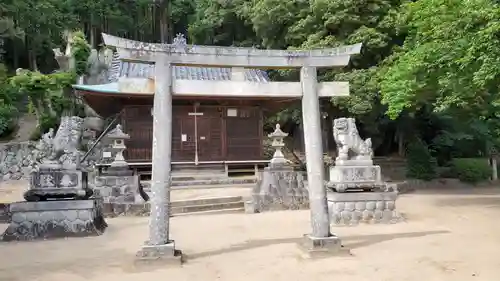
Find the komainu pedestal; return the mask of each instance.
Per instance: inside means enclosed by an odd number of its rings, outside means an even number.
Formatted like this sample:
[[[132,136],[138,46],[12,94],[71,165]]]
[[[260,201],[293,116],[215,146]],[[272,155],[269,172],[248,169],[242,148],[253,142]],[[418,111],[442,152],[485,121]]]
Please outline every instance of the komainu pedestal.
[[[10,204],[9,209],[11,216],[11,220],[10,224],[1,237],[3,241],[24,241],[40,239],[44,239],[101,235],[107,226],[102,213],[102,201],[98,199],[93,199],[89,200],[75,200],[53,201],[27,202],[18,202]]]
[[[396,223],[402,220],[396,209],[397,190],[390,192],[344,192],[346,193],[332,192],[328,192],[328,208],[330,213],[331,223],[337,225],[356,225],[360,223]]]
[[[356,225],[361,222],[370,223],[394,223],[400,221],[401,217],[396,210],[396,200],[398,195],[397,186],[382,182],[381,167],[373,164],[373,152],[370,139],[363,140],[359,135],[354,118],[339,118],[334,120],[334,135],[339,153],[334,166],[330,167],[330,180],[327,184],[328,190],[328,206],[331,223],[337,225]]]

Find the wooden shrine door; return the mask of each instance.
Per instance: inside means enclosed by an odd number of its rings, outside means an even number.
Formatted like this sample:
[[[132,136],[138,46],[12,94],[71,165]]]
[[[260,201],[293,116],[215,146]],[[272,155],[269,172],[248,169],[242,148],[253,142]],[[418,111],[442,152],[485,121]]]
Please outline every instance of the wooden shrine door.
[[[173,130],[173,137],[172,156],[174,162],[184,162],[195,163],[210,161],[218,161],[222,160],[222,130],[221,122],[222,118],[215,107],[208,107],[198,106],[195,108],[188,105],[183,107],[178,107],[174,110],[173,119],[174,123]]]

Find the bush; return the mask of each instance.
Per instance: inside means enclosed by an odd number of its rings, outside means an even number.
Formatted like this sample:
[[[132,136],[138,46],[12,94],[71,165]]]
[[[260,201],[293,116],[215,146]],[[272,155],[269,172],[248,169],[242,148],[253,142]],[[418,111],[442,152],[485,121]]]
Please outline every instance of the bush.
[[[452,160],[452,172],[454,176],[463,182],[471,183],[475,183],[488,180],[492,174],[492,169],[487,160],[488,159],[474,158],[457,158]]]
[[[425,180],[430,180],[436,177],[436,160],[431,155],[427,146],[420,140],[416,140],[408,145],[407,150],[407,154],[406,176],[409,178]]]

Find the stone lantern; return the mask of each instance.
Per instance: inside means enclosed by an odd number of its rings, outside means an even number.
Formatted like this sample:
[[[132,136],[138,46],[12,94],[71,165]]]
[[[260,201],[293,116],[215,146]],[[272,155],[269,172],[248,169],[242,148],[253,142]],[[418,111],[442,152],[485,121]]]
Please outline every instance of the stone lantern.
[[[270,162],[270,167],[280,167],[285,166],[288,162],[285,158],[282,149],[285,145],[284,142],[284,138],[288,136],[288,133],[284,133],[280,128],[280,124],[276,124],[276,127],[274,132],[268,135],[268,137],[272,139],[272,143],[271,145],[275,150],[275,151],[272,158]]]
[[[114,161],[109,165],[112,167],[128,167],[128,163],[125,160],[123,153],[126,148],[125,144],[125,140],[130,139],[130,136],[122,131],[122,127],[119,123],[114,130],[107,135],[107,138],[111,140],[112,142],[112,148],[115,152],[115,154]]]

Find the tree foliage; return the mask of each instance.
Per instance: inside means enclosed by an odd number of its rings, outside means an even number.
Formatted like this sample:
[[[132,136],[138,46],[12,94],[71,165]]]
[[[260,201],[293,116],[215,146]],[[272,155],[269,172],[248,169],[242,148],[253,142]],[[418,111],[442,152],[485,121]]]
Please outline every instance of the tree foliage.
[[[50,102],[67,82],[56,79],[50,72],[56,68],[51,49],[64,45],[62,34],[67,31],[82,30],[73,41],[73,54],[76,59],[76,75],[85,74],[87,54],[102,43],[99,34],[103,32],[142,41],[158,42],[179,32],[187,33],[191,43],[287,49],[311,49],[363,43],[361,54],[353,57],[347,67],[340,69],[322,69],[317,74],[321,81],[350,81],[350,97],[335,98],[321,102],[321,108],[327,121],[339,116],[356,116],[361,133],[372,137],[375,147],[384,153],[392,152],[396,147],[402,154],[409,139],[421,139],[440,163],[455,157],[475,157],[486,153],[497,145],[500,134],[498,118],[500,102],[498,91],[500,80],[500,52],[499,45],[500,11],[498,1],[488,0],[372,0],[368,1],[350,0],[281,1],[275,0],[174,0],[170,1],[44,0],[19,1],[7,0],[0,5],[0,38],[5,38],[5,62],[11,70],[21,67],[32,70],[6,84],[27,91],[37,111],[54,112]],[[295,125],[302,121],[301,107],[295,103],[267,120]],[[274,80],[297,81],[299,73],[295,70],[268,71]],[[4,91],[2,112],[14,112]]]

